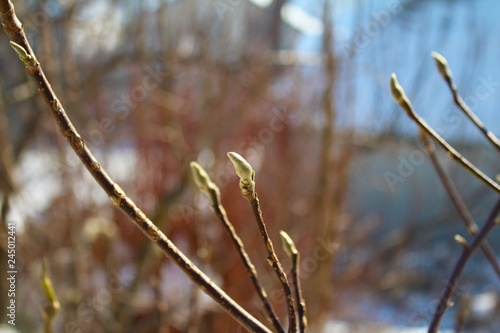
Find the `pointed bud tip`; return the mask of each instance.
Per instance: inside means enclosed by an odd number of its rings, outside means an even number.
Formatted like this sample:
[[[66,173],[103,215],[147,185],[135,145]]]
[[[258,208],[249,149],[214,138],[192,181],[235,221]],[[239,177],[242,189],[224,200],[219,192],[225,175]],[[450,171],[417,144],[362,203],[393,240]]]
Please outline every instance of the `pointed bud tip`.
[[[397,79],[396,73],[392,73],[391,76],[390,86],[391,90],[391,94],[394,100],[399,103],[406,97],[405,93],[403,89],[399,83]]]
[[[233,164],[235,168],[235,171],[239,177],[242,181],[247,181],[249,182],[253,180],[253,170],[251,166],[242,156],[237,153],[233,152],[228,152],[227,155]]]
[[[467,242],[465,238],[462,236],[458,234],[456,234],[454,238],[456,242],[464,247],[468,246],[467,245]]]
[[[289,256],[296,255],[299,253],[298,252],[292,239],[291,238],[285,231],[281,230],[280,233],[282,240],[282,246],[284,250],[287,254]]]
[[[432,57],[436,60],[444,64],[447,64],[447,61],[440,53],[433,51],[431,54]]]
[[[192,171],[193,177],[196,184],[199,189],[204,192],[208,192],[208,189],[216,187],[214,183],[211,180],[207,172],[202,168],[200,164],[194,161],[193,160],[190,164]]]
[[[27,62],[31,59],[31,57],[27,52],[25,48],[18,44],[12,41],[10,41],[10,43],[11,47],[15,50],[21,60],[26,63]]]
[[[442,55],[436,52],[432,52],[432,54],[431,54],[435,61],[436,66],[441,76],[446,80],[450,79],[452,75],[447,61]]]

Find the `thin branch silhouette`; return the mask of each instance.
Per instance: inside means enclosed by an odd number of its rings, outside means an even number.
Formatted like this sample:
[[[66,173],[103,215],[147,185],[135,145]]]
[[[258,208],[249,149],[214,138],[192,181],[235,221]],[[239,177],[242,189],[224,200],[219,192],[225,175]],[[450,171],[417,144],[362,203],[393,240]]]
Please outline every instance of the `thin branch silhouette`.
[[[410,101],[406,95],[403,89],[398,82],[395,74],[393,73],[391,77],[391,94],[394,99],[403,110],[405,110],[409,118],[416,122],[423,131],[432,138],[447,151],[450,157],[455,160],[471,173],[500,195],[500,185],[494,181],[465,158],[449,144],[424,121],[415,111]]]
[[[432,56],[434,59],[439,72],[447,84],[453,96],[453,100],[456,105],[472,122],[481,132],[492,145],[500,152],[500,141],[492,132],[488,130],[482,122],[474,113],[468,106],[462,98],[459,93],[456,85],[453,79],[453,76],[448,64],[447,60],[440,54],[436,52],[432,52]]]
[[[478,231],[478,227],[472,216],[466,206],[457,190],[439,162],[435,153],[435,148],[428,139],[421,136],[421,139],[424,145],[439,178],[454,205],[465,224],[470,235],[475,236]],[[500,266],[495,252],[486,239],[483,244],[479,246],[492,267],[498,278],[500,279]]]
[[[461,255],[456,263],[452,273],[445,286],[445,287],[441,293],[440,299],[432,318],[430,325],[428,329],[428,333],[434,333],[438,332],[441,322],[446,311],[451,304],[450,302],[456,288],[461,275],[468,261],[474,253],[480,246],[494,228],[499,222],[496,218],[500,212],[500,199],[499,199],[492,210],[485,224],[474,238],[472,241],[471,245],[464,244],[462,240],[463,249]]]
[[[475,236],[470,246],[466,242],[462,236],[456,235],[455,240],[462,245],[462,252],[444,289],[441,293],[439,302],[434,313],[428,329],[428,333],[436,333],[438,330],[444,315],[448,307],[452,305],[451,300],[459,281],[461,275],[468,261],[472,255],[482,244],[493,229],[498,223],[497,216],[500,212],[500,198],[492,210],[486,222],[479,232]],[[390,85],[392,96],[402,109],[406,111],[407,115],[419,125],[422,136],[429,135],[447,151],[450,157],[456,160],[470,172],[481,180],[491,188],[500,193],[500,186],[481,171],[466,159],[452,147],[429,126],[422,118],[417,115],[403,89],[399,84],[395,74],[392,74]]]

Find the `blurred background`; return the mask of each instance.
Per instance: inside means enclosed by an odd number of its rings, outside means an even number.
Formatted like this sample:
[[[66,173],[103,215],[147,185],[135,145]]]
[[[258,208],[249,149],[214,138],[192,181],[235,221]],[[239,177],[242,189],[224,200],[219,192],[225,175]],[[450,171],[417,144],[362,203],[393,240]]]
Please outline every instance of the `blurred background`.
[[[301,275],[311,332],[424,332],[461,249],[452,239],[456,233],[470,239],[418,140],[416,127],[390,98],[389,77],[395,72],[418,113],[447,140],[492,178],[497,174],[499,157],[474,127],[453,105],[449,90],[436,71],[430,52],[435,50],[447,57],[462,97],[493,133],[500,134],[498,116],[500,77],[500,43],[499,2],[491,0],[353,0],[349,1],[261,0],[152,0],[142,1],[88,0],[13,1],[33,48],[54,89],[76,127],[105,169],[166,235],[235,300],[259,319],[263,318],[262,306],[233,246],[211,209],[209,201],[193,186],[188,163],[198,161],[221,189],[222,201],[254,264],[282,322],[286,324],[286,308],[279,284],[266,261],[266,255],[248,203],[239,193],[238,180],[225,153],[235,150],[247,159],[256,171],[256,185],[268,230],[287,272],[291,265],[280,246],[279,229],[288,231],[301,253]],[[43,256],[49,261],[51,277],[62,307],[54,323],[55,332],[242,332],[238,324],[209,299],[113,205],[83,167],[58,132],[58,128],[3,32],[0,36],[0,174],[2,238],[0,284],[2,322],[6,322],[6,227],[8,222],[16,226],[17,312],[15,332],[42,332],[43,322],[39,309],[45,302],[39,282]],[[500,327],[499,280],[482,254],[477,252],[468,265],[441,327],[451,333],[463,318],[465,332],[497,332]],[[498,196],[454,163],[438,148],[438,157],[480,226]],[[498,229],[489,238],[494,249],[500,242]]]

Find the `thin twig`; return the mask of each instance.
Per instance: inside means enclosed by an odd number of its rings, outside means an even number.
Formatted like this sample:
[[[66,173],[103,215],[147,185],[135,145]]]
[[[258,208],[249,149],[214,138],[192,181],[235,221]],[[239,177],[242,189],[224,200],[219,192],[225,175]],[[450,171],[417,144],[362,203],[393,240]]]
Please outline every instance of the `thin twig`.
[[[276,315],[272,307],[267,295],[258,278],[257,272],[246,251],[243,243],[239,237],[230,221],[228,220],[226,212],[223,206],[219,204],[213,204],[212,208],[222,223],[229,234],[232,241],[237,249],[241,259],[256,289],[258,294],[261,299],[268,314],[268,320],[270,320],[277,331],[283,333],[285,332]],[[217,195],[213,189],[210,191],[212,197]]]
[[[299,268],[300,258],[300,254],[297,249],[291,237],[284,231],[280,231],[282,238],[283,247],[285,251],[289,256],[291,258],[292,264],[291,274],[294,282],[294,289],[295,297],[297,304],[297,310],[299,326],[299,330],[301,333],[305,333],[307,328],[306,305],[302,295],[302,290],[300,280],[300,272]]]
[[[257,272],[246,251],[243,243],[228,218],[225,210],[221,203],[220,191],[217,185],[212,182],[207,172],[196,162],[191,162],[191,166],[194,178],[198,188],[208,196],[211,200],[213,209],[216,215],[219,219],[228,233],[233,243],[234,244],[258,294],[261,299],[268,314],[268,319],[273,325],[278,332],[283,333],[285,332],[274,311],[270,303],[266,292],[259,281]]]
[[[295,286],[295,296],[297,300],[297,310],[298,314],[299,328],[301,333],[305,333],[307,325],[306,310],[305,302],[302,296],[299,271],[299,260],[300,254],[296,254],[292,260],[292,271],[291,271]]]
[[[272,242],[263,219],[259,201],[255,188],[255,173],[249,163],[237,153],[229,152],[228,156],[233,163],[236,172],[240,179],[240,188],[243,195],[249,202],[253,212],[263,241],[267,250],[268,254],[267,260],[274,270],[280,281],[284,293],[286,297],[289,316],[289,322],[288,333],[295,333],[297,329],[297,325],[295,311],[294,297],[287,277],[277,256]]]
[[[438,330],[443,317],[447,309],[451,304],[450,302],[462,273],[468,261],[472,255],[487,237],[493,229],[499,222],[496,218],[500,211],[500,199],[499,199],[492,210],[485,224],[474,238],[470,246],[463,244],[463,250],[444,289],[441,293],[440,299],[432,318],[428,331],[428,333],[436,333]]]
[[[449,67],[447,60],[443,56],[436,52],[432,52],[432,56],[435,60],[436,65],[440,74],[443,78],[447,84],[453,96],[453,100],[456,105],[473,123],[496,149],[500,152],[500,141],[491,131],[487,130],[485,126],[477,116],[473,112],[464,101],[458,92],[457,87],[453,79],[453,76]]]
[[[500,194],[500,185],[490,178],[465,158],[449,144],[438,134],[415,112],[411,103],[405,94],[403,89],[397,81],[396,75],[392,73],[391,80],[391,93],[393,97],[402,109],[405,110],[410,119],[416,122],[424,132],[430,136],[449,153],[450,157],[458,162],[467,170],[482,181],[492,189]]]
[[[289,283],[287,277],[277,256],[274,249],[273,244],[268,234],[266,226],[263,219],[259,201],[256,191],[254,192],[249,201],[258,225],[261,236],[266,246],[268,253],[268,261],[278,276],[287,300],[289,316],[289,326],[288,333],[295,333],[297,328],[295,313],[294,297]]]
[[[435,169],[442,184],[465,224],[470,235],[475,236],[478,230],[478,227],[457,190],[439,162],[435,153],[435,147],[425,137],[421,136],[421,139],[424,144],[428,154]],[[500,279],[500,266],[495,253],[493,249],[486,239],[480,246],[483,253],[490,263],[498,278]]]
[[[183,270],[186,275],[242,325],[250,331],[255,332],[271,332],[264,325],[247,312],[221,289],[217,286],[174,245],[147,217],[125,193],[107,174],[92,154],[68,117],[65,111],[51,87],[26,38],[22,25],[15,14],[14,7],[10,0],[0,0],[0,11],[2,15],[4,30],[15,45],[11,43],[25,65],[27,70],[48,106],[63,135],[89,172],[108,195],[113,203],[123,211],[136,225],[149,238],[170,258]]]

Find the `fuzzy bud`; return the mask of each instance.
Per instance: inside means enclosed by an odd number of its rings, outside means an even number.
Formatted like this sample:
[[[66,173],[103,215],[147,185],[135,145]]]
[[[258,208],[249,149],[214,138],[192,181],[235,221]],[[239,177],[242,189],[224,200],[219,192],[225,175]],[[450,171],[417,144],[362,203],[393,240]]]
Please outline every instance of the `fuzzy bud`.
[[[399,83],[395,74],[393,72],[391,75],[391,82],[390,86],[391,90],[391,94],[394,100],[399,104],[401,103],[406,96],[404,91],[400,84]]]
[[[229,152],[227,155],[233,164],[235,169],[236,173],[240,179],[240,188],[244,196],[246,196],[252,193],[254,190],[255,182],[254,184],[255,174],[250,164],[240,155],[234,152]]]
[[[400,107],[404,109],[411,118],[415,118],[416,116],[414,112],[410,102],[405,93],[402,87],[399,83],[395,74],[393,72],[391,75],[390,88],[393,99],[400,105]]]
[[[289,257],[291,257],[298,254],[298,252],[292,239],[291,238],[285,231],[281,230],[280,233],[282,240],[282,245],[284,250]]]
[[[465,248],[467,247],[467,243],[466,239],[462,236],[458,234],[456,234],[454,238],[457,243],[461,245]]]
[[[435,61],[435,63],[440,74],[444,79],[448,81],[452,78],[452,74],[449,68],[449,66],[447,60],[440,54],[436,52],[432,52],[432,54],[431,54]]]
[[[201,166],[201,165],[194,161],[190,163],[190,164],[194,180],[198,188],[203,192],[207,194],[209,194],[209,189],[216,189],[217,187],[211,180],[208,174]]]
[[[12,41],[10,43],[11,47],[15,50],[21,60],[25,63],[27,63],[32,58],[31,55],[28,54],[24,47]]]

